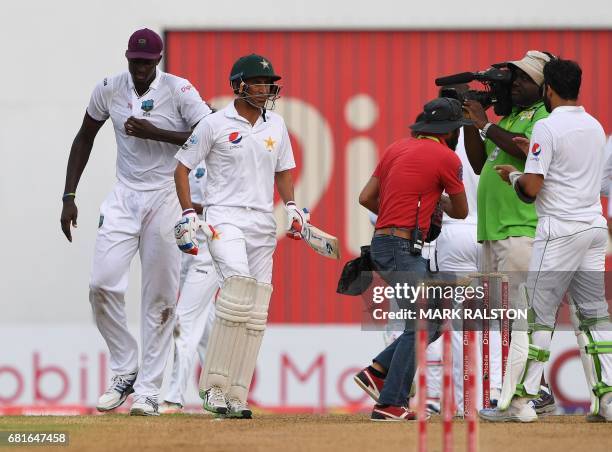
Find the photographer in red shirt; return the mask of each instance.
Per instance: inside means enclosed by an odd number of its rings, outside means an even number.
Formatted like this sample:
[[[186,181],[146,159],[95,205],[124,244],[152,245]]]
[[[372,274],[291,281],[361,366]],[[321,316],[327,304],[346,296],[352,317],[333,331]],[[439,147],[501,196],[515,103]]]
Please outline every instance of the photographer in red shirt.
[[[460,102],[449,98],[438,98],[424,105],[423,119],[410,126],[413,132],[413,137],[402,139],[394,143],[387,149],[372,176],[363,189],[359,198],[359,203],[378,216],[370,252],[376,270],[389,285],[402,284],[417,285],[427,275],[426,262],[421,256],[421,250],[430,225],[430,219],[439,200],[449,217],[462,219],[467,216],[468,207],[462,180],[462,163],[453,151],[458,141],[459,127],[472,124],[464,118]],[[415,328],[407,323],[405,330],[396,340],[373,359],[373,363],[355,376],[355,382],[377,402],[372,412],[371,419],[377,421],[399,421],[416,419],[416,414],[407,408],[408,393],[416,371],[415,358]],[[429,331],[429,342],[435,340],[440,334],[435,328]],[[397,300],[400,308],[410,307],[405,300]]]

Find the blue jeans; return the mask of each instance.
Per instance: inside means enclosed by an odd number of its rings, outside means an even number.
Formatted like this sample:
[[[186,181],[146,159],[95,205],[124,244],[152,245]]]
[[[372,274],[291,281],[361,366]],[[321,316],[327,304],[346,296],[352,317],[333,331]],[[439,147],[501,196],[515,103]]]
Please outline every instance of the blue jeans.
[[[387,370],[385,382],[379,398],[379,404],[398,406],[406,406],[408,394],[416,372],[415,353],[415,326],[407,323],[404,332],[391,344],[372,360],[378,363]],[[409,241],[400,237],[381,235],[372,238],[370,253],[376,270],[389,285],[394,285],[399,282],[417,285],[426,275],[426,261],[422,257],[409,254]],[[428,342],[431,343],[439,337],[438,324],[428,323]]]

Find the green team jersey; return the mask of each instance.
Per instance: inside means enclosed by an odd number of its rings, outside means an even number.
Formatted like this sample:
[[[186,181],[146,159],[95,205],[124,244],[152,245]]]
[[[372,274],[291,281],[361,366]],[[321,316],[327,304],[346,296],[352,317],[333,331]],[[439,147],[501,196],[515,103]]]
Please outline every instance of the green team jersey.
[[[499,149],[493,141],[485,139],[485,149],[488,157],[481,171],[478,187],[477,208],[478,212],[477,233],[477,240],[501,240],[514,236],[520,236],[535,237],[535,231],[537,223],[537,217],[534,204],[527,204],[521,201],[516,194],[514,188],[501,179],[494,169],[494,166],[505,164],[512,165],[520,171],[524,171],[525,160],[519,159]],[[545,118],[549,115],[542,101],[538,101],[531,106],[521,110],[514,108],[511,114],[501,119],[497,126],[510,132],[524,135],[530,139],[535,123],[539,120]]]

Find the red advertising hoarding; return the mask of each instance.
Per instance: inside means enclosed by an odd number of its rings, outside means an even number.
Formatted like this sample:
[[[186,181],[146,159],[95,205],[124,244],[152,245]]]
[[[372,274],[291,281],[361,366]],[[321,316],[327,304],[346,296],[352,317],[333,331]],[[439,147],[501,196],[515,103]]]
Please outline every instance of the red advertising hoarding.
[[[340,31],[269,32],[265,31],[170,31],[166,33],[166,70],[189,79],[207,100],[212,100],[215,108],[222,108],[231,92],[228,79],[231,66],[238,57],[251,53],[262,54],[272,61],[275,71],[282,76],[282,96],[278,107],[288,125],[298,166],[295,175],[299,196],[311,210],[313,224],[339,237],[342,243],[343,259],[339,262],[323,258],[298,242],[281,239],[274,257],[274,291],[269,320],[278,323],[351,323],[359,321],[363,307],[360,299],[335,294],[337,280],[344,262],[354,257],[360,244],[366,244],[371,229],[366,216],[358,205],[357,194],[370,173],[377,158],[390,143],[409,134],[408,127],[427,100],[438,95],[433,80],[442,75],[486,69],[490,64],[520,58],[530,49],[544,50],[563,57],[577,60],[583,68],[582,104],[610,131],[611,32],[607,31]]]

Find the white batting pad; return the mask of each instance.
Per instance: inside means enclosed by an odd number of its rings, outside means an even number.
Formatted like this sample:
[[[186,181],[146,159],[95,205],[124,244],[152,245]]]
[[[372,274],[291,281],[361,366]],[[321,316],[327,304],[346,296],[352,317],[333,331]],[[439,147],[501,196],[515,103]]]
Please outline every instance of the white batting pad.
[[[576,337],[580,352],[580,356],[583,367],[585,373],[585,377],[589,386],[590,400],[590,414],[599,414],[599,399],[595,395],[591,389],[595,387],[597,380],[594,369],[592,357],[586,353],[586,348],[589,343],[589,340],[587,336],[580,328],[580,320],[578,317],[576,306],[570,296],[569,310],[570,308],[570,318],[575,331]]]
[[[517,384],[521,382],[528,358],[529,348],[529,337],[527,331],[512,331],[511,336],[511,342],[508,360],[505,374],[503,379],[501,395],[498,405],[499,409],[504,410],[508,408],[515,393]]]
[[[237,351],[236,347],[241,327],[248,321],[250,313],[253,307],[253,300],[257,281],[251,277],[233,276],[224,280],[222,288],[217,299],[215,307],[215,319],[207,350],[205,363],[200,378],[199,387],[201,392],[207,390],[212,386],[227,387],[232,355]]]
[[[246,403],[249,389],[256,365],[258,355],[266,327],[269,305],[273,288],[271,284],[261,283],[256,284],[254,305],[250,316],[246,324],[243,335],[238,341],[242,346],[236,350],[239,352],[232,357],[230,376],[230,387],[228,395],[229,398],[237,398]]]

